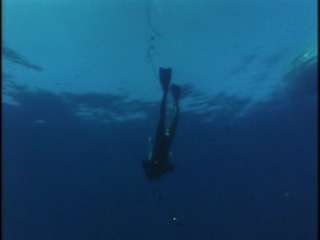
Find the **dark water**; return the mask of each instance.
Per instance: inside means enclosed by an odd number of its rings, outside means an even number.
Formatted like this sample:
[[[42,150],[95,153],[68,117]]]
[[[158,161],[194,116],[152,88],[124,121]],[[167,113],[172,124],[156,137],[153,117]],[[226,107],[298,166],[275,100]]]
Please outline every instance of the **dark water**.
[[[273,99],[257,106],[242,117],[233,118],[224,110],[210,122],[202,122],[205,114],[196,116],[182,112],[180,124],[172,150],[173,154],[171,160],[176,166],[175,171],[165,176],[157,183],[148,182],[140,165],[148,150],[148,138],[156,123],[157,106],[149,110],[152,114],[149,120],[114,123],[103,123],[96,121],[84,121],[74,115],[69,106],[59,97],[47,92],[23,93],[17,96],[22,107],[3,104],[2,115],[2,237],[6,240],[106,239],[111,240],[136,239],[161,240],[165,239],[202,240],[216,239],[271,240],[310,240],[317,239],[317,178],[317,129],[317,65],[291,80],[289,87],[275,93]],[[170,219],[174,216],[180,217],[181,225],[177,226]],[[34,123],[35,119],[45,119],[46,123]],[[157,198],[155,191],[161,193],[162,198]]]

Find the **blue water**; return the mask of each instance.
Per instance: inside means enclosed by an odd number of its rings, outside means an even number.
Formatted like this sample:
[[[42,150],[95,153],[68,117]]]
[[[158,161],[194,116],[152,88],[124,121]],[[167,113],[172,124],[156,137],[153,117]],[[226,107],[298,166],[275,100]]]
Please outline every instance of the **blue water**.
[[[200,239],[316,239],[317,232],[317,114],[316,69],[312,69],[312,79],[309,72],[296,81],[296,87],[287,92],[277,92],[276,100],[262,104],[237,121],[230,122],[227,113],[211,123],[202,123],[201,118],[182,113],[177,135],[173,145],[172,162],[176,163],[176,170],[166,176],[158,183],[150,183],[145,177],[140,163],[147,151],[148,126],[154,125],[154,120],[104,124],[93,121],[85,121],[75,117],[67,104],[63,104],[60,98],[50,93],[40,92],[18,96],[22,107],[3,104],[2,147],[2,221],[2,239]],[[33,123],[34,116],[51,121],[42,125]],[[181,219],[181,226],[176,226],[170,219],[175,214]],[[154,194],[155,189],[161,191],[162,198],[158,199]],[[305,80],[312,81],[314,86],[308,87]],[[156,108],[149,110],[157,112]]]
[[[101,14],[83,20],[83,9],[94,10],[96,5],[86,4],[81,11],[70,11],[71,0],[66,6],[45,3],[20,8],[18,2],[6,2],[6,10],[19,9],[16,19],[7,11],[4,15],[5,25],[2,59],[4,63],[2,70],[2,239],[7,240],[171,240],[314,240],[318,238],[318,59],[318,55],[310,57],[301,48],[295,53],[279,48],[278,52],[268,51],[271,45],[303,46],[307,37],[314,43],[315,26],[302,27],[311,22],[296,19],[308,19],[308,11],[301,9],[302,14],[295,18],[280,9],[299,10],[297,6],[285,1],[271,7],[282,22],[286,19],[296,28],[306,32],[295,37],[279,30],[279,34],[288,34],[288,38],[265,44],[264,40],[271,36],[247,34],[258,30],[253,27],[242,32],[241,21],[252,21],[239,11],[240,17],[223,18],[224,13],[235,14],[240,6],[251,11],[250,1],[237,2],[236,6],[219,4],[223,14],[215,19],[219,21],[211,33],[203,24],[204,33],[196,24],[199,16],[191,13],[206,8],[205,4],[186,6],[181,11],[188,11],[190,18],[173,10],[176,15],[164,11],[166,4],[149,0],[154,11],[159,6],[159,13],[153,15],[153,24],[161,32],[161,21],[154,16],[166,14],[177,21],[177,31],[183,36],[188,36],[190,42],[172,43],[168,32],[159,38],[156,50],[162,50],[163,55],[155,53],[150,62],[138,63],[148,47],[148,33],[141,49],[139,40],[127,45],[113,45],[121,35],[116,32],[114,38],[102,38],[103,33],[91,28],[99,23],[102,29],[118,24],[119,28],[132,21],[143,5],[136,8],[127,1],[121,1],[120,11],[126,10],[123,19],[118,21],[112,10],[105,16],[107,9],[101,9]],[[163,176],[159,181],[151,182],[145,176],[141,163],[148,153],[148,138],[153,135],[157,124],[161,89],[150,68],[162,67],[160,59],[168,58],[173,70],[173,82],[182,85],[181,114],[170,160],[175,166],[174,171]],[[208,38],[224,33],[223,23],[231,27],[235,18],[240,25],[235,34],[240,40],[237,46],[226,45],[227,57],[218,54],[211,56],[206,44],[200,44],[208,30]],[[53,9],[54,14],[32,15],[29,31],[19,25],[28,20],[28,10]],[[108,49],[115,48],[110,54],[111,62],[98,56],[102,48],[108,53]],[[199,31],[196,39],[189,30],[188,18]],[[193,59],[185,58],[183,54],[186,49],[192,53],[202,50]],[[171,43],[183,46],[175,52],[170,48]],[[152,84],[138,80],[140,76],[152,79]],[[52,17],[63,10],[62,15],[68,20]],[[272,32],[272,21],[263,26]],[[64,31],[64,27],[74,28],[76,32]],[[221,74],[221,79],[211,75],[215,71]],[[210,87],[222,89],[219,93],[211,91]],[[225,32],[233,40],[237,40],[231,32]],[[105,17],[112,22],[98,22]],[[140,67],[125,68],[133,63]],[[90,29],[92,39],[85,34]],[[291,72],[283,66],[292,66]],[[210,8],[205,15],[210,18]],[[251,42],[246,38],[258,38]],[[134,55],[142,49],[142,55]],[[222,52],[223,48],[212,48]],[[102,78],[95,81],[99,73]],[[229,83],[222,76],[228,76]],[[250,43],[259,45],[252,48]],[[190,44],[185,49],[182,44]],[[142,16],[137,22],[144,21]],[[151,21],[145,27],[150,28]],[[151,99],[144,93],[150,93]],[[117,67],[112,67],[113,60]],[[241,52],[245,48],[250,50]]]

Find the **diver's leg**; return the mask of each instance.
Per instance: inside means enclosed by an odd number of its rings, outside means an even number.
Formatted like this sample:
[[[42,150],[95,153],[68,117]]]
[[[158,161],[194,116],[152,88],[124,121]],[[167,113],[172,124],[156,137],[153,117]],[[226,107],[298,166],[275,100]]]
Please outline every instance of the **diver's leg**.
[[[159,116],[159,120],[156,133],[156,139],[159,134],[163,134],[165,126],[166,109],[166,103],[167,93],[164,92],[162,96],[161,104],[160,107]]]
[[[156,135],[156,137],[164,134],[165,123],[166,109],[166,100],[169,86],[171,78],[171,69],[169,68],[160,68],[159,71],[160,81],[162,86],[163,92],[163,93],[160,106],[159,119]]]
[[[171,78],[171,68],[160,68],[159,70],[160,82],[162,86],[164,92],[168,92],[168,90]]]
[[[180,93],[181,91],[180,86],[173,84],[172,83],[171,90],[174,102],[174,113],[172,121],[169,128],[169,132],[170,140],[172,141],[174,137],[178,123],[179,117],[179,105]]]

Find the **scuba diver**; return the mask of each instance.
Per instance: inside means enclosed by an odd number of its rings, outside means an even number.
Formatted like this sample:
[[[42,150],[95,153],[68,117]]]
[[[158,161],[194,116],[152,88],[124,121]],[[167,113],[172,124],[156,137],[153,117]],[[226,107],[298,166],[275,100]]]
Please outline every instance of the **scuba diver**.
[[[180,86],[173,84],[171,86],[171,91],[173,98],[174,109],[174,113],[172,121],[169,128],[165,128],[166,108],[166,103],[169,86],[171,78],[171,68],[160,68],[159,70],[160,82],[162,86],[163,92],[160,108],[160,113],[159,120],[154,139],[151,141],[151,145],[150,152],[148,158],[142,161],[142,164],[147,177],[150,180],[158,180],[164,173],[170,172],[174,169],[174,165],[168,162],[170,147],[174,138],[178,122],[179,116],[179,110]]]

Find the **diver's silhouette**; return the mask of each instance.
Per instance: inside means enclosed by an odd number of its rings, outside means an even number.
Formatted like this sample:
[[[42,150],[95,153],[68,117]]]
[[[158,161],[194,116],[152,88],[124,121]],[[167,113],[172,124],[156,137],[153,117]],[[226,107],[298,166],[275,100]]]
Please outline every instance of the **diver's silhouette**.
[[[165,128],[166,106],[166,101],[170,82],[171,78],[171,68],[159,68],[160,81],[162,86],[163,92],[160,109],[160,113],[158,125],[156,131],[155,137],[151,143],[151,150],[149,155],[147,159],[143,160],[142,162],[146,175],[149,180],[155,180],[159,179],[162,175],[173,170],[174,169],[174,165],[168,162],[170,147],[172,142],[175,135],[179,117],[179,109],[180,87],[174,84],[171,85],[171,92],[173,97],[174,103],[174,113],[172,121],[168,129]]]

